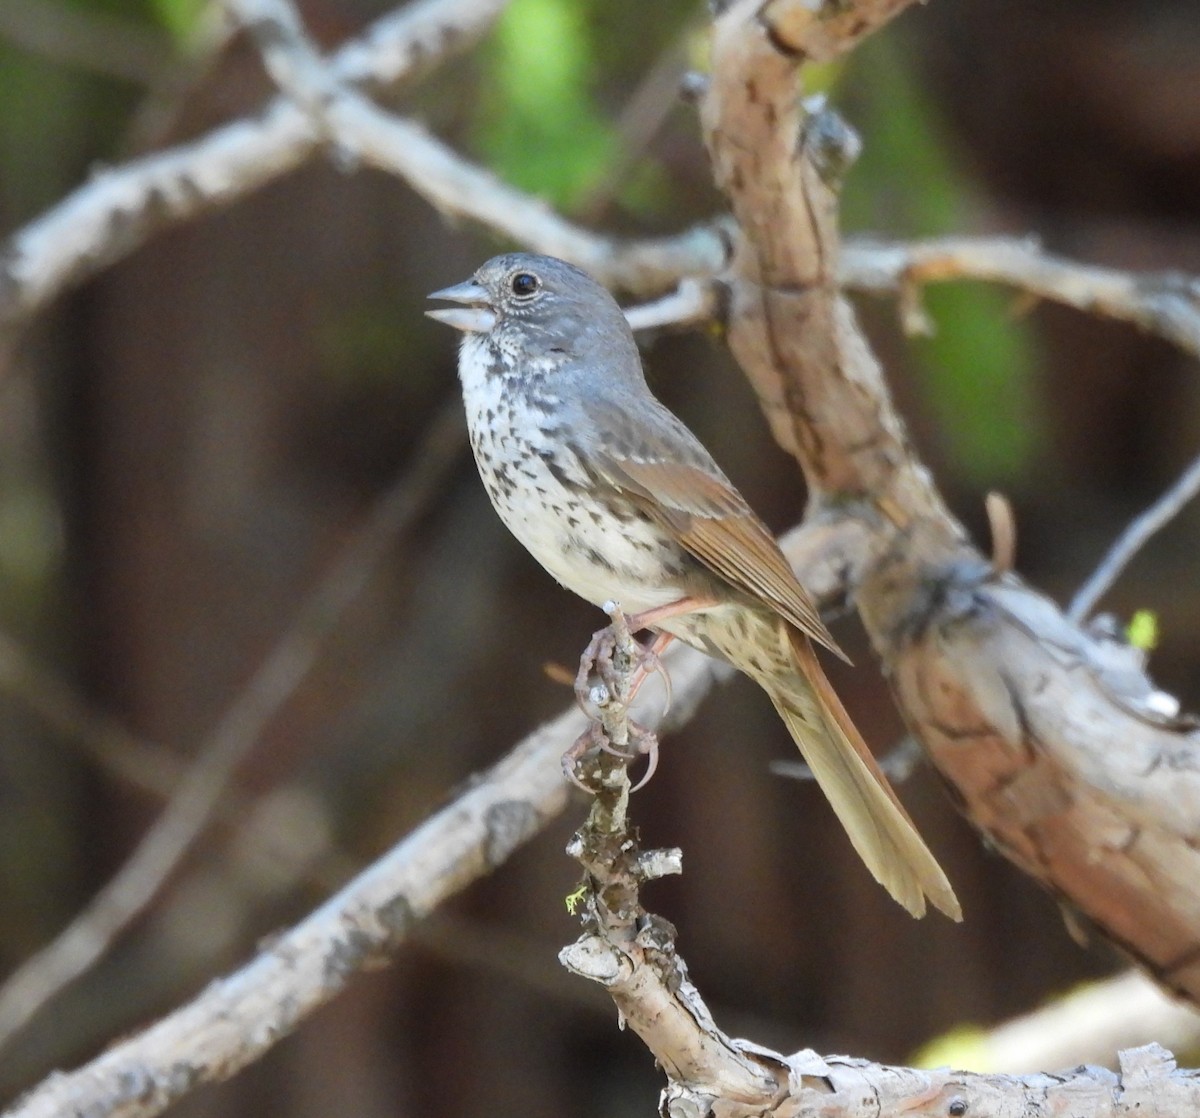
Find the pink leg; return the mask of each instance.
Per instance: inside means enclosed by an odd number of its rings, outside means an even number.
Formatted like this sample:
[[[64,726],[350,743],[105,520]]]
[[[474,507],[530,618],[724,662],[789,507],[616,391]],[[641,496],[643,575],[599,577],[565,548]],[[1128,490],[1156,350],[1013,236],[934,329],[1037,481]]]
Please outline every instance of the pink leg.
[[[629,616],[627,620],[630,630],[634,632],[654,627],[662,621],[718,605],[718,600],[711,598],[686,597],[676,601]]]

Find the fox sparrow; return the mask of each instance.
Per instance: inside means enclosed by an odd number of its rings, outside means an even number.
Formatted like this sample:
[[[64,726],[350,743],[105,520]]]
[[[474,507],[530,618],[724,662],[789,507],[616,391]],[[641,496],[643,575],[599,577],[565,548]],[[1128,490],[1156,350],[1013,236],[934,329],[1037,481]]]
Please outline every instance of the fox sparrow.
[[[459,305],[427,314],[463,332],[459,368],[472,446],[479,472],[496,511],[514,535],[558,582],[597,606],[614,600],[633,615],[631,625],[669,634],[744,671],[766,691],[870,872],[909,913],[923,915],[927,901],[956,920],[961,910],[948,880],[919,835],[824,675],[811,642],[841,654],[771,535],[689,429],[650,394],[631,329],[612,295],[583,272],[556,258],[514,252],[486,262],[471,279],[430,296]]]

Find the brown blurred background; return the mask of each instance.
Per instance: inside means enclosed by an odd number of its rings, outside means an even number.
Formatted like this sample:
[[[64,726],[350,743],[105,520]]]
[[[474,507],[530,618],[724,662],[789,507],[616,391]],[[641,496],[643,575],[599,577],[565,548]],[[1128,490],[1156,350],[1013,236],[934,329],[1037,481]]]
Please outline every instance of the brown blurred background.
[[[456,397],[454,338],[422,316],[424,293],[465,277],[500,245],[478,231],[449,227],[399,181],[319,164],[154,241],[43,315],[21,339],[0,382],[0,623],[21,646],[97,708],[176,759],[195,752],[376,501],[416,465],[424,431]],[[502,531],[464,450],[324,648],[318,664],[238,772],[236,815],[210,831],[158,901],[95,971],[47,1008],[0,1059],[0,1099],[153,1018],[248,956],[259,938],[296,919],[450,796],[457,785],[570,700],[542,663],[573,664],[598,615],[556,587]],[[925,770],[901,792],[963,898],[966,923],[913,922],[869,880],[815,788],[777,779],[766,767],[793,752],[784,731],[753,687],[737,681],[709,699],[688,730],[667,742],[659,775],[635,803],[645,841],[684,847],[686,875],[655,886],[646,900],[680,927],[680,949],[725,1030],[786,1050],[807,1046],[897,1062],[949,1027],[998,1021],[1121,962],[1101,944],[1084,951],[1069,939],[1054,903],[981,845]],[[819,78],[866,141],[845,200],[848,227],[897,237],[945,232],[1038,232],[1051,250],[1119,267],[1200,272],[1200,8],[1186,0],[1125,4],[1078,0],[935,0]],[[599,991],[563,973],[555,953],[577,933],[562,904],[577,875],[563,851],[580,806],[428,925],[386,971],[371,974],[233,1082],[189,1098],[173,1112],[190,1115],[515,1115],[650,1113],[661,1079]],[[1004,490],[1016,507],[1021,573],[1065,601],[1127,520],[1172,480],[1200,445],[1200,381],[1194,361],[1132,329],[976,287],[930,292],[936,339],[903,339],[890,302],[861,306],[914,436],[956,510],[979,533],[986,489]],[[660,119],[634,107],[647,72],[681,70],[698,50],[705,9],[679,0],[517,0],[495,35],[393,102],[507,177],[606,229],[664,234],[718,211],[692,109],[674,101]],[[177,142],[258,107],[271,91],[252,49],[240,39],[197,59],[203,5],[159,0],[8,0],[0,5],[0,226],[11,232],[62,197],[94,164]],[[31,707],[27,685],[0,681],[0,973],[49,940],[123,861],[162,803],[118,777],[76,736],[53,732]],[[781,530],[800,518],[805,500],[794,464],[774,446],[738,372],[716,341],[694,335],[656,338],[646,351],[652,385],[691,424],[767,521]],[[1157,681],[1198,708],[1200,515],[1189,509],[1142,556],[1104,605],[1123,618],[1142,607],[1160,614]],[[835,677],[868,738],[884,751],[902,730],[853,620],[835,627],[860,666]],[[388,8],[369,0],[305,0],[310,27],[330,47]],[[30,35],[30,26],[59,16],[62,47]],[[651,137],[619,163],[620,138],[644,124]],[[285,853],[270,855],[254,823],[284,834]]]

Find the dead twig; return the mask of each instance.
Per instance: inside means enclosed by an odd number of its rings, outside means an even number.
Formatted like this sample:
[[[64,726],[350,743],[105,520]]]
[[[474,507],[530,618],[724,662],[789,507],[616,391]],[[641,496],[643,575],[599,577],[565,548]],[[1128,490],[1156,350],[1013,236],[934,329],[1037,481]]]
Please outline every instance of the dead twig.
[[[683,872],[679,849],[643,851],[629,814],[630,788],[623,764],[601,752],[602,775],[587,819],[566,851],[584,867],[584,883],[573,899],[582,905],[583,935],[560,952],[560,961],[570,972],[600,984],[613,1000],[622,1023],[642,1039],[667,1077],[658,1108],[662,1114],[744,1118],[856,1113],[867,1098],[876,1112],[930,1118],[967,1114],[1052,1112],[1069,1102],[1074,1111],[1135,1118],[1150,1099],[1164,1113],[1200,1105],[1200,1074],[1178,1070],[1171,1054],[1156,1044],[1118,1054],[1119,1074],[1086,1065],[1058,1075],[988,1075],[942,1069],[927,1071],[881,1065],[846,1057],[823,1057],[808,1049],[788,1056],[729,1036],[718,1027],[676,948],[674,926],[642,907],[641,886],[660,877]],[[618,680],[609,685],[601,713],[606,732],[618,740],[628,735],[628,713],[618,696],[628,692],[636,661],[628,656],[613,658]]]
[[[1167,525],[1200,491],[1200,456],[1197,456],[1167,491],[1131,522],[1118,538],[1092,574],[1074,596],[1065,614],[1073,623],[1082,624],[1129,563],[1154,534]]]

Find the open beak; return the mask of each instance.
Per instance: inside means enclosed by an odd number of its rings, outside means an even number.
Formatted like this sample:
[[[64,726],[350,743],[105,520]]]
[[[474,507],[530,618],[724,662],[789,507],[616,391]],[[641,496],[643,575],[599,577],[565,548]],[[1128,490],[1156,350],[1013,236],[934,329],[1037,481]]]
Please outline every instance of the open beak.
[[[487,293],[481,285],[471,280],[431,293],[427,298],[447,301],[463,305],[459,307],[432,309],[425,312],[427,316],[466,333],[488,333],[496,323],[496,316],[489,304]]]

